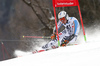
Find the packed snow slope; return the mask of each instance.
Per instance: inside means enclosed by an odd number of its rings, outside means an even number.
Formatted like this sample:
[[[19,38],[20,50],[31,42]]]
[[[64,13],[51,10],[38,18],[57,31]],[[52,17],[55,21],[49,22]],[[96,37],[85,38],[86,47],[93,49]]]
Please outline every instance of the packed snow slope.
[[[99,41],[97,42],[87,42],[84,44],[76,45],[72,46],[62,47],[55,49],[47,51],[41,52],[42,53],[31,54],[21,57],[20,57],[13,59],[8,60],[0,62],[0,66],[92,66],[90,65],[95,66],[100,66],[100,43]]]
[[[0,62],[0,66],[100,66],[100,34],[99,27],[92,30],[91,26],[90,29],[89,27],[86,31],[87,42],[84,42],[84,38],[81,32],[78,38],[76,43],[80,45],[69,46],[63,47],[62,47],[55,49],[47,51],[42,52],[40,53],[32,54],[32,52],[24,52],[19,50],[19,51],[16,50],[15,52],[16,56],[23,56],[21,57],[20,57],[8,60],[2,61]]]

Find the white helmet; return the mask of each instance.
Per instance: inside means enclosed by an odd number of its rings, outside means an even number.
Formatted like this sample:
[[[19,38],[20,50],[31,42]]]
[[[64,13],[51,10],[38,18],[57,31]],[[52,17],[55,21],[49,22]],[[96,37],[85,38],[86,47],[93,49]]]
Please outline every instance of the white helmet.
[[[69,16],[68,15],[65,11],[61,11],[60,13],[59,11],[58,18],[59,19],[60,19],[64,17],[68,20]]]

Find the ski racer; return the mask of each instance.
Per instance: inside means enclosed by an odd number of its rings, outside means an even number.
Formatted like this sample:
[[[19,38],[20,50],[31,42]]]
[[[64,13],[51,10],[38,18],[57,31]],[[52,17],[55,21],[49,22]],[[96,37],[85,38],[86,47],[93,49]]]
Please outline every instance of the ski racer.
[[[74,17],[69,17],[67,13],[68,12],[62,11],[58,14],[58,18],[59,20],[57,24],[58,30],[63,26],[66,28],[61,32],[60,31],[59,36],[60,46],[66,46],[66,45],[76,41],[80,28],[80,25],[78,20]],[[43,46],[42,47],[43,50],[53,49],[58,47],[58,45],[56,33],[56,28],[54,28],[53,33],[51,36],[51,40],[52,39],[50,42]]]

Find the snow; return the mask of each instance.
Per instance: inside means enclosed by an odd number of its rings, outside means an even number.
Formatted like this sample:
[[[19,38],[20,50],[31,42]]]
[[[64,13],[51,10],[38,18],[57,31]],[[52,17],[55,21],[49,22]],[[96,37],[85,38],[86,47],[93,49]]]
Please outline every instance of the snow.
[[[13,59],[2,61],[0,62],[0,66],[100,66],[100,38],[99,40],[100,36],[99,34],[100,32],[100,31],[99,31],[96,29],[98,31],[92,31],[88,32],[89,30],[88,28],[86,31],[87,42],[84,41],[83,35],[79,35],[78,39],[76,43],[80,44],[78,45],[70,46],[62,47],[55,49],[47,51],[46,51],[39,53],[33,54],[30,52],[25,52],[18,50],[15,51],[16,55],[20,57],[18,57]],[[90,29],[91,31],[91,28]]]
[[[32,66],[77,66],[75,65],[80,66],[91,66],[89,65],[96,66],[100,66],[100,62],[99,64],[100,60],[100,42],[94,42],[96,43],[88,42],[87,43],[78,45],[63,47],[62,47],[55,49],[39,53],[33,54],[31,54],[27,53],[29,54],[25,56],[12,59],[0,62],[0,66],[29,66],[27,65]]]

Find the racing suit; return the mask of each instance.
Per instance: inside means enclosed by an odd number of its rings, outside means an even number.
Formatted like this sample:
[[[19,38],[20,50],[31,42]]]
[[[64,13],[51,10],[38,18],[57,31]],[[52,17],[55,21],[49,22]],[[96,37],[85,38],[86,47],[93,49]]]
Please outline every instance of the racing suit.
[[[60,31],[59,36],[60,46],[64,40],[68,40],[70,42],[68,44],[75,42],[77,38],[80,28],[80,25],[78,21],[75,17],[69,17],[67,22],[68,23],[64,24],[59,20],[57,24],[58,30],[59,32],[59,30],[63,25],[65,28],[61,33]],[[58,46],[57,38],[57,36],[55,40],[51,40],[50,42],[43,46],[42,45],[42,49],[46,49],[45,50],[54,48]],[[56,32],[56,28],[54,28],[53,32],[55,33]]]

